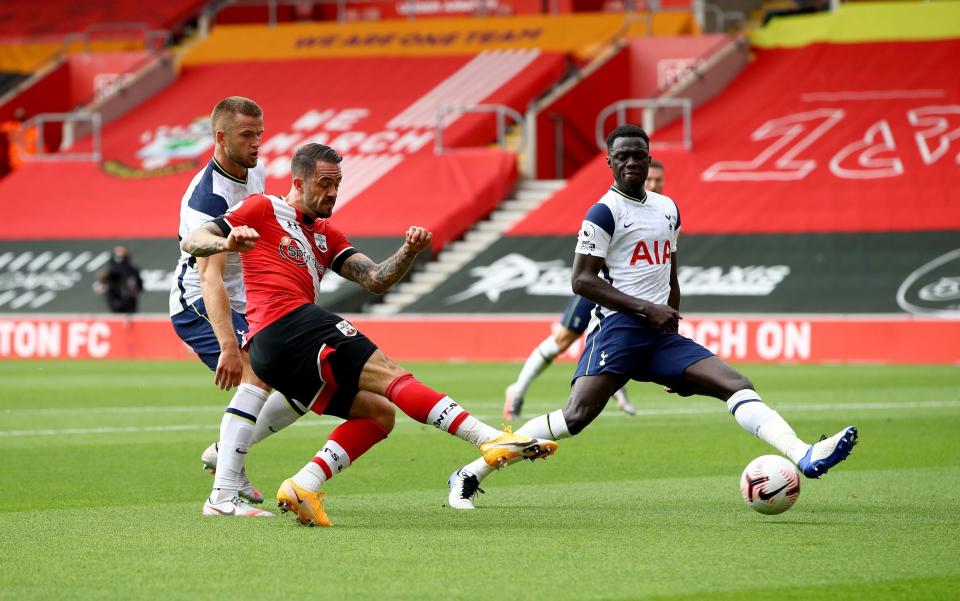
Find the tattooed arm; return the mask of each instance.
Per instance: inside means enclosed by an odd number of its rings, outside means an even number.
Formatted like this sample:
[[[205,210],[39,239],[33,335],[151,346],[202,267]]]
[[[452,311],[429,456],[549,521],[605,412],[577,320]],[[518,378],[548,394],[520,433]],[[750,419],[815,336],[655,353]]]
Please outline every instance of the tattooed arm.
[[[383,294],[388,290],[408,272],[418,254],[429,247],[432,240],[432,234],[424,228],[412,225],[406,232],[404,243],[398,251],[380,263],[374,263],[369,257],[359,252],[347,258],[340,269],[340,276],[359,284],[374,294]]]
[[[192,231],[186,238],[181,241],[180,246],[183,251],[196,257],[204,257],[225,252],[241,252],[253,249],[259,236],[255,229],[245,226],[239,226],[230,230],[227,235],[218,223],[219,220],[211,221]]]

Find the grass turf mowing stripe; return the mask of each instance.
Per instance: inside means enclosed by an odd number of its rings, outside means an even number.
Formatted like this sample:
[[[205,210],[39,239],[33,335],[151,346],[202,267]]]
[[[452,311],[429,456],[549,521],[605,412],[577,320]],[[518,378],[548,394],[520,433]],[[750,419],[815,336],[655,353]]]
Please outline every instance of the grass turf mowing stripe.
[[[22,430],[0,430],[0,437],[78,435],[101,434],[166,432],[176,431],[203,430],[220,427],[215,422],[208,424],[184,424],[157,426],[147,426],[78,428]],[[948,409],[960,407],[960,401],[909,401],[900,403],[895,402],[873,403],[814,403],[810,404],[794,403],[785,404],[777,408],[784,411],[803,412],[828,411],[871,411],[901,409]],[[638,409],[636,415],[649,417],[718,414],[726,412],[723,407],[705,408],[679,408]],[[341,419],[315,416],[311,421],[294,423],[295,427],[316,427],[339,423]],[[635,417],[620,413],[606,412],[599,416],[605,418],[626,418]],[[497,420],[500,416],[471,414],[479,419],[492,422]],[[397,422],[398,426],[419,424],[406,420]],[[127,407],[119,413],[139,413],[133,408]],[[156,413],[155,408],[145,408],[144,413]],[[109,410],[99,412],[109,414]]]

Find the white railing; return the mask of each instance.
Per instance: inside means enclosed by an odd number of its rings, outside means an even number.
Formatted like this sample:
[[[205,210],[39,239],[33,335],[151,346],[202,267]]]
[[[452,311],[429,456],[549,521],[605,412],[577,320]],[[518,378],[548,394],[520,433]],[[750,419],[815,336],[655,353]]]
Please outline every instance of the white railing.
[[[101,134],[101,115],[96,112],[75,112],[71,113],[41,113],[34,116],[24,122],[21,127],[21,132],[31,127],[35,127],[37,132],[37,151],[33,153],[23,152],[22,156],[25,161],[84,161],[99,162],[102,157]],[[61,148],[68,148],[74,141],[74,128],[79,124],[89,124],[81,129],[91,136],[91,148],[89,152],[61,152],[57,151],[47,152],[45,148],[44,133],[45,125],[51,123],[62,123],[62,139]]]
[[[142,22],[120,22],[116,23],[95,23],[88,26],[82,31],[64,34],[62,50],[64,54],[75,44],[81,44],[83,52],[89,52],[92,42],[102,39],[118,40],[138,39],[142,37],[145,50],[155,50],[165,47],[172,38],[172,33],[165,29],[152,29],[148,23]]]
[[[506,120],[508,116],[521,127],[521,149],[525,141],[524,125],[524,118],[519,112],[508,106],[500,104],[478,104],[466,106],[441,106],[437,108],[435,136],[435,154],[443,154],[444,150],[443,138],[447,117],[451,115],[458,115],[466,113],[496,113],[497,144],[503,149],[507,127]]]
[[[614,128],[606,128],[606,120],[615,113],[617,117],[617,126],[627,123],[627,109],[643,109],[641,126],[651,137],[664,118],[658,115],[659,111],[666,109],[678,109],[682,110],[683,126],[683,138],[681,143],[663,141],[651,142],[651,147],[657,146],[664,147],[681,145],[686,150],[692,150],[692,101],[688,98],[663,98],[659,99],[624,99],[607,106],[597,116],[595,128],[596,141],[600,150],[606,150],[606,136],[604,132]]]

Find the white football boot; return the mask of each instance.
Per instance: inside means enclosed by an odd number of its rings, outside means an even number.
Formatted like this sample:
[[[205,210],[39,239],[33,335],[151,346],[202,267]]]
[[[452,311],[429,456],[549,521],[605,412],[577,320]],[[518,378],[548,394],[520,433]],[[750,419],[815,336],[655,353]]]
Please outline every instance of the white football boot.
[[[474,474],[461,470],[457,470],[452,474],[448,480],[449,493],[448,500],[449,506],[454,509],[469,510],[475,509],[475,499],[479,493],[485,493],[479,486],[479,480]]]
[[[505,395],[505,400],[503,410],[504,420],[509,421],[519,419],[524,401],[524,397],[518,394],[520,387],[518,383],[513,383],[506,388]]]
[[[637,410],[633,404],[629,401],[624,387],[614,393],[613,397],[616,402],[619,409],[629,415],[637,415]]]
[[[240,484],[238,493],[241,498],[252,503],[259,504],[264,502],[264,498],[262,494],[249,480],[243,467],[240,474]],[[201,455],[202,466],[211,476],[215,476],[218,456],[218,447],[217,443],[212,443]]]
[[[210,497],[205,501],[202,512],[203,516],[240,517],[272,517],[274,513],[254,507],[237,497],[233,497],[219,502],[213,502]]]

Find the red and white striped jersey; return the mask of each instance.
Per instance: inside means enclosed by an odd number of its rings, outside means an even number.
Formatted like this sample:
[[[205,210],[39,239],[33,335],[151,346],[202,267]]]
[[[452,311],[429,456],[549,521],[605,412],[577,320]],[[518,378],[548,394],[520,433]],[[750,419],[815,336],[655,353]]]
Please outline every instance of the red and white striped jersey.
[[[281,197],[255,194],[248,197],[228,211],[224,218],[231,228],[243,225],[254,228],[261,236],[254,249],[241,253],[243,277],[247,295],[247,317],[250,328],[248,340],[265,327],[290,312],[308,303],[315,303],[319,297],[321,279],[328,268],[338,273],[344,261],[356,252],[345,235],[324,219],[312,220],[290,205]]]

